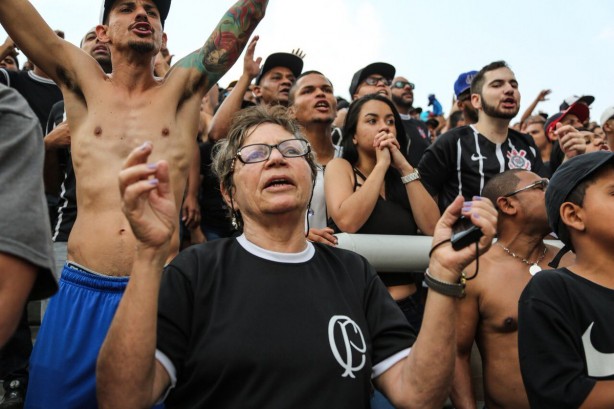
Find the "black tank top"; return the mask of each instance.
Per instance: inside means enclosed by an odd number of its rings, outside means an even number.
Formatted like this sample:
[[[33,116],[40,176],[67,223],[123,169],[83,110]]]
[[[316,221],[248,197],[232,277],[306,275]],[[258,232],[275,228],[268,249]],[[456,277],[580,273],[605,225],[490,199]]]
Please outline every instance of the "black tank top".
[[[356,233],[361,234],[409,235],[416,235],[418,230],[412,213],[410,209],[392,200],[386,200],[380,195],[372,212],[365,223]],[[393,286],[414,283],[415,281],[412,274],[404,273],[378,272],[378,274],[386,286]],[[357,181],[359,176],[363,181],[367,179],[358,169],[354,167],[354,190],[363,185]],[[390,196],[388,190],[386,196]]]

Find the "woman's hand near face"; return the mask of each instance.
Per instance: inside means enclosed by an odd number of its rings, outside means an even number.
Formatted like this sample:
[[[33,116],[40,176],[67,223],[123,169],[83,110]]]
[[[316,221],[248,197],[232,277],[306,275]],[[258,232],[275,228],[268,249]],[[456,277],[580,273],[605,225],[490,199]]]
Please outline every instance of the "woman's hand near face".
[[[375,149],[376,155],[376,161],[378,165],[383,165],[386,167],[390,166],[391,162],[391,157],[389,147],[392,139],[396,139],[392,134],[386,131],[381,131],[374,137],[373,145]]]
[[[167,161],[162,161],[148,164],[147,160],[153,148],[151,143],[147,142],[136,148],[129,154],[119,175],[119,184],[122,201],[122,209],[130,224],[135,237],[146,247],[157,248],[168,246],[175,231],[178,221],[178,214],[174,197],[170,184],[169,169]]]

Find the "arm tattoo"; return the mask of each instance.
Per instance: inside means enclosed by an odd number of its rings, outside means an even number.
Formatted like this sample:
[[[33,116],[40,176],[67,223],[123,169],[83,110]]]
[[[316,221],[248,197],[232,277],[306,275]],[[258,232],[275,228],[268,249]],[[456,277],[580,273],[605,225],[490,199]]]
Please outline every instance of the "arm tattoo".
[[[239,57],[255,28],[264,15],[268,0],[239,0],[234,6],[229,9],[202,48],[189,55],[177,64],[183,67],[196,69],[209,79],[210,84],[214,83],[229,70]]]

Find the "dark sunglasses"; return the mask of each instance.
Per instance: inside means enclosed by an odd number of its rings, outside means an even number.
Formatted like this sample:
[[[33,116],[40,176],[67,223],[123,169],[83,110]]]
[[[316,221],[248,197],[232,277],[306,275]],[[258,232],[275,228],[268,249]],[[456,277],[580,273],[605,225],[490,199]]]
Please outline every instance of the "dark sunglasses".
[[[392,84],[393,89],[394,88],[398,88],[401,89],[405,87],[405,86],[409,86],[412,90],[415,90],[415,86],[414,83],[407,81],[397,81]]]
[[[545,191],[549,183],[549,179],[545,178],[539,180],[524,187],[507,194],[506,194],[502,197],[510,197],[527,190],[535,189],[539,189],[543,191]]]
[[[391,82],[391,80],[383,77],[368,77],[363,81],[367,84],[373,86],[377,85],[380,82],[387,86],[390,86]]]

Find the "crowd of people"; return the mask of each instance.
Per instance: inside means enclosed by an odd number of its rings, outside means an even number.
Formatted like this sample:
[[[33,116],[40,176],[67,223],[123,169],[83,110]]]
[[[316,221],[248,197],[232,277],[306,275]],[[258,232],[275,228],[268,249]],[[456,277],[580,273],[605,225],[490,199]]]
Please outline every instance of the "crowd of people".
[[[609,307],[614,305],[614,239],[609,219],[614,202],[614,105],[593,122],[590,95],[568,97],[556,113],[535,112],[551,90],[542,90],[520,116],[520,83],[504,60],[459,75],[454,84],[455,102],[446,114],[434,94],[429,97],[430,112],[414,106],[414,84],[387,62],[374,62],[353,73],[348,101],[338,96],[325,71],[303,71],[305,54],[299,49],[256,58],[259,36],[251,36],[267,10],[268,0],[237,0],[199,50],[173,63],[163,26],[171,8],[171,0],[104,0],[100,21],[75,45],[64,40],[64,33],[50,28],[27,0],[0,1],[0,22],[10,36],[0,47],[0,366],[4,392],[0,408],[275,408],[298,407],[321,408],[610,408],[614,406],[614,332],[610,330]],[[338,248],[337,232],[434,237],[426,271],[376,271],[363,256]],[[33,346],[25,303],[45,299],[41,308],[42,325]],[[476,396],[470,357],[475,345],[481,354],[483,397]],[[479,230],[479,236],[461,246],[454,232],[462,217]],[[217,83],[244,51],[242,75],[223,89]],[[558,238],[563,249],[546,242]]]

